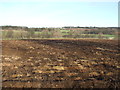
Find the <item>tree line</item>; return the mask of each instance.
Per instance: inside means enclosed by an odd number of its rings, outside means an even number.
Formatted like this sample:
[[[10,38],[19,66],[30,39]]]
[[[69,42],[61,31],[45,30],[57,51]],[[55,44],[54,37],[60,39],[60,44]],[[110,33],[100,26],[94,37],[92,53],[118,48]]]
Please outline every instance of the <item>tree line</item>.
[[[2,38],[5,39],[9,38],[10,39],[14,38],[15,39],[23,39],[27,38],[25,39],[36,38],[108,38],[110,37],[104,35],[112,35],[110,36],[114,35],[116,37],[113,37],[118,39],[119,35],[119,32],[117,27],[109,28],[102,28],[98,27],[98,28],[96,27],[92,28],[94,27],[88,28],[90,29],[84,27],[84,30],[83,27],[80,28],[81,27],[67,27],[67,30],[66,27],[58,28],[49,28],[45,27],[39,28],[31,28],[19,26],[1,26],[2,30],[1,28],[2,32]],[[82,29],[80,31],[79,28]],[[76,29],[74,28],[78,28]]]

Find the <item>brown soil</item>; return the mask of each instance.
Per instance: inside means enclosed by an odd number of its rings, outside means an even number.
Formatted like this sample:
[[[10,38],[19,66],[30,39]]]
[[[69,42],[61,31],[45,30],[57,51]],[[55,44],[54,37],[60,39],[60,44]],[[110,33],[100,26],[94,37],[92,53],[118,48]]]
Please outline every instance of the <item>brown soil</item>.
[[[3,73],[3,87],[12,88],[43,88],[120,88],[120,76],[119,78],[120,68],[119,57],[120,53],[117,51],[120,49],[118,46],[118,41],[114,40],[110,40],[82,39],[76,40],[78,39],[58,39],[60,40],[54,39],[47,39],[43,40],[3,40],[2,43],[2,51]]]

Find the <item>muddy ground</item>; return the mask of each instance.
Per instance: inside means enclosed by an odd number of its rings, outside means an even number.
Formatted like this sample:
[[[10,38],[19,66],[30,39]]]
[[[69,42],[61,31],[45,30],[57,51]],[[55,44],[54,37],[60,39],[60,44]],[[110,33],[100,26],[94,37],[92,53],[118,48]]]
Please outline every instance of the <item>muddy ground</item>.
[[[120,49],[118,46],[118,42],[117,40],[113,40],[83,39],[78,40],[72,39],[65,39],[67,40],[62,39],[56,40],[58,39],[46,39],[44,40],[3,40],[2,43],[2,59],[3,83],[3,87],[12,88],[43,88],[120,88],[120,79],[119,75],[120,71],[120,64],[119,59],[120,53],[118,52]]]

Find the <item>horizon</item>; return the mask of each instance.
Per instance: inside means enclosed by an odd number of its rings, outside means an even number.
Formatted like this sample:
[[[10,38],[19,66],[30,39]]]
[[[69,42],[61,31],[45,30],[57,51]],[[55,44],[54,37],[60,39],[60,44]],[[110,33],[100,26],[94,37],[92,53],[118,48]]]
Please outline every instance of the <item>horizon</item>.
[[[6,0],[4,1],[1,0],[0,3],[0,11],[4,13],[1,13],[0,15],[1,19],[0,26],[7,26],[5,25],[17,26],[36,27],[60,27],[71,26],[78,27],[76,26],[83,27],[118,27],[118,2],[113,2],[115,1],[111,0],[111,2],[98,2],[94,0],[94,2],[78,0],[72,1],[74,0],[67,1],[69,0],[62,1],[64,0],[59,1],[59,0],[47,0],[43,1],[39,0],[32,1],[34,0],[29,1],[11,0],[11,2]]]
[[[74,28],[88,28],[86,27],[91,28],[120,28],[118,27],[111,27],[113,26],[109,27],[101,27],[89,26],[83,26],[85,27],[81,26],[68,26],[56,27],[33,27],[23,26],[19,26],[7,25],[2,25],[4,26],[0,26],[1,27],[7,26],[8,27],[21,27],[34,28],[63,28],[67,27]]]

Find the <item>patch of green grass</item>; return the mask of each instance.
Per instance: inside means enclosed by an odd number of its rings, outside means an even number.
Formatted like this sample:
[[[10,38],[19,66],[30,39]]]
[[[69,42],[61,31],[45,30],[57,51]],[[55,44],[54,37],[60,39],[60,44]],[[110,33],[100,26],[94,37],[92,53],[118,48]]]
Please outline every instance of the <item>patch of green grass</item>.
[[[110,35],[106,34],[102,36],[111,37],[115,37],[115,35]]]
[[[71,31],[70,30],[59,30],[63,33],[67,33]]]
[[[40,32],[36,31],[35,34],[41,34],[43,32]]]

